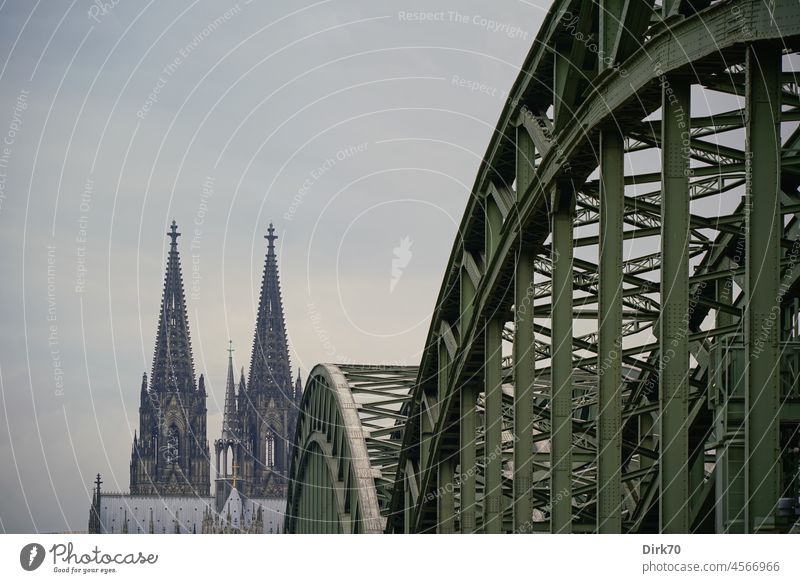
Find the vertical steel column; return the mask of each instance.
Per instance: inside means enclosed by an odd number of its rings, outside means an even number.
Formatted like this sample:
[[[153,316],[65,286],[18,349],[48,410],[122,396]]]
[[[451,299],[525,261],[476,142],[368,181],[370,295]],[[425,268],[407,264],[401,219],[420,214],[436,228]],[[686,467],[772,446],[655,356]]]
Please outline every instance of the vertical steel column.
[[[331,493],[331,507],[330,512],[333,523],[333,528],[332,532],[335,534],[343,534],[343,527],[340,515],[338,510],[339,508],[338,503],[336,479],[335,475],[332,476]]]
[[[488,533],[501,533],[503,528],[502,487],[502,462],[501,449],[502,427],[502,382],[501,378],[502,360],[502,331],[504,322],[494,314],[488,314],[485,319],[485,332],[484,379],[485,405],[484,424],[485,428],[484,459],[484,530]],[[491,261],[498,247],[502,225],[502,216],[494,199],[488,196],[485,199],[485,242],[487,263]]]
[[[600,134],[600,182],[598,324],[598,408],[597,431],[597,533],[621,533],[621,416],[622,308],[622,242],[624,203],[624,144],[620,129],[607,127]],[[607,58],[598,60],[598,73],[613,66],[617,59],[615,49],[621,23],[624,4],[623,0],[601,0],[599,8],[599,31],[600,51]]]
[[[421,417],[420,422],[420,475],[424,474],[431,464],[431,449],[435,420],[435,407],[431,404],[432,396],[425,391],[422,396],[422,401],[420,409],[420,413]]]
[[[306,462],[307,463],[303,477],[307,480],[302,484],[302,488],[298,508],[298,521],[300,529],[299,531],[302,535],[308,532],[308,523],[307,500],[309,493],[311,476],[310,473],[310,467],[311,455],[310,452]]]
[[[314,478],[313,482],[314,486],[314,494],[312,500],[312,518],[314,522],[313,532],[318,533],[324,532],[320,523],[322,514],[321,513],[321,496],[322,492],[321,479],[321,465],[323,462],[323,455],[321,451],[319,455],[315,456],[314,461]]]
[[[525,249],[520,249],[517,256],[515,283],[515,308],[514,371],[515,390],[514,395],[514,427],[513,520],[513,528],[515,532],[529,532],[533,526],[532,521],[533,436],[533,402],[536,358],[534,340],[533,285],[534,279],[533,254]]]
[[[661,283],[660,350],[660,531],[666,533],[687,533],[690,529],[689,519],[688,416],[688,374],[689,368],[688,313],[689,274],[688,267],[689,243],[689,159],[682,142],[690,137],[690,85],[687,80],[670,76],[662,88],[662,219],[661,242],[662,260]]]
[[[744,400],[744,352],[739,346],[739,334],[731,334],[716,339],[712,351],[713,390],[710,401],[715,408],[715,429],[720,445],[716,448],[715,525],[717,533],[741,534],[745,532],[745,480],[744,461],[745,457]],[[732,273],[716,281],[716,301],[721,304],[732,305],[734,300],[733,288],[734,280]],[[716,315],[716,327],[721,328],[735,323],[734,316],[719,309]],[[740,247],[737,243],[735,261],[737,265],[745,263],[744,240]],[[729,270],[734,269],[732,259],[725,259],[720,267]]]
[[[335,520],[333,514],[334,504],[335,504],[333,496],[333,484],[328,482],[329,477],[328,476],[327,467],[325,467],[323,473],[325,477],[324,500],[322,511],[324,522],[324,532],[330,534],[336,533],[335,524]]]
[[[330,497],[331,501],[330,506],[330,516],[333,524],[332,531],[335,534],[339,534],[343,532],[339,512],[337,492],[336,478],[335,474],[331,476],[331,482]]]
[[[460,435],[460,449],[459,453],[460,477],[459,481],[460,511],[460,529],[462,533],[474,533],[476,528],[475,512],[476,494],[476,477],[477,463],[476,444],[477,414],[476,407],[479,391],[479,387],[474,379],[468,379],[461,386],[459,403],[460,421],[459,425]],[[472,316],[472,307],[475,295],[475,289],[471,279],[462,266],[460,276],[460,305],[462,325],[462,331]]]
[[[550,481],[551,533],[571,533],[572,512],[571,503],[572,498],[571,461],[572,435],[572,364],[572,343],[573,329],[572,310],[573,288],[573,233],[574,193],[571,184],[558,184],[553,194],[552,217],[552,330],[551,363],[551,446],[550,459],[551,477]]]
[[[411,534],[413,526],[414,502],[409,482],[414,479],[413,475],[406,474],[404,477],[404,506],[403,510],[404,528],[404,534]]]
[[[530,532],[532,525],[533,431],[533,402],[536,358],[534,339],[534,253],[527,247],[523,237],[525,229],[520,228],[520,246],[517,256],[515,280],[515,327],[514,350],[514,424],[513,525],[514,532]],[[535,151],[533,141],[524,126],[520,124],[517,128],[517,199],[519,205],[533,180]]]
[[[747,50],[747,89],[746,216],[747,234],[746,271],[747,299],[745,321],[747,354],[746,407],[746,520],[748,533],[774,529],[777,501],[780,495],[779,439],[780,389],[779,377],[780,367],[779,336],[780,314],[780,240],[782,229],[780,210],[780,93],[781,53],[779,45],[762,43],[749,46]]]
[[[308,506],[307,511],[309,530],[310,533],[317,533],[318,529],[315,504],[315,499],[318,491],[316,470],[317,466],[317,459],[320,453],[317,453],[311,457],[309,470],[310,478],[309,490],[307,499],[308,501]]]
[[[438,477],[437,500],[437,533],[452,534],[455,529],[454,483],[455,473],[455,453],[446,448],[440,454]],[[437,408],[444,413],[442,408],[448,385],[449,355],[444,341],[441,337],[438,342],[438,396],[439,404]],[[444,431],[451,431],[448,427]]]
[[[501,533],[503,524],[502,499],[502,460],[501,451],[502,405],[501,369],[502,365],[502,321],[496,318],[487,318],[485,322],[485,358],[484,367],[485,395],[485,411],[484,482],[485,486],[484,497],[484,529],[486,533]]]
[[[622,135],[615,129],[605,129],[600,135],[600,192],[599,283],[598,306],[599,310],[598,341],[597,496],[597,531],[603,533],[621,533],[621,474],[622,452],[621,434],[622,344],[622,270],[624,191],[624,155]]]
[[[328,516],[330,505],[328,502],[328,496],[330,489],[328,482],[326,458],[321,456],[320,461],[319,485],[320,491],[319,502],[320,506],[318,510],[321,522],[321,527],[320,532],[326,533],[330,533],[330,521]]]

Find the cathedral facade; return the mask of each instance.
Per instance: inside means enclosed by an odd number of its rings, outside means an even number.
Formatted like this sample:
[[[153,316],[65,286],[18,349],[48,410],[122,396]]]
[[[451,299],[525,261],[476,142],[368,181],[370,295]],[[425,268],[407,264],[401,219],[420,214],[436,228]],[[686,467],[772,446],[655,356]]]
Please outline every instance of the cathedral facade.
[[[130,467],[130,494],[135,495],[209,495],[210,463],[206,427],[207,414],[205,385],[203,375],[196,384],[177,240],[180,235],[174,220],[168,235],[171,240],[168,258],[150,384],[145,374],[141,384],[138,434],[134,435]]]
[[[302,391],[299,370],[296,383],[292,382],[285,324],[276,255],[274,227],[270,224],[267,236],[268,247],[261,287],[259,305],[250,361],[249,379],[246,383],[242,370],[237,392],[234,382],[232,360],[229,356],[228,380],[226,390],[222,436],[215,442],[216,466],[222,469],[218,476],[218,482],[228,483],[234,475],[238,476],[244,494],[252,497],[285,498],[287,493],[290,452]]]
[[[271,223],[266,237],[268,245],[247,382],[243,369],[237,387],[231,349],[229,355],[221,437],[215,441],[215,494],[210,492],[211,460],[207,432],[207,396],[203,375],[195,376],[177,240],[180,235],[174,220],[168,233],[170,243],[151,376],[143,375],[140,393],[139,426],[134,436],[130,458],[130,493],[103,492],[98,474],[90,510],[89,532],[207,533],[212,532],[280,532],[286,500],[290,454],[302,389],[299,370],[295,383],[292,379],[275,247],[275,230]]]

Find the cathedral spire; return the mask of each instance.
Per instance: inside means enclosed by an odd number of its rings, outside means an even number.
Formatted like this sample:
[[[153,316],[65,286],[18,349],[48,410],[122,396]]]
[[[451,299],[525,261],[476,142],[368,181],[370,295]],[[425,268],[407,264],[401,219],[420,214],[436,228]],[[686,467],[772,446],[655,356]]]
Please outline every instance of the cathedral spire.
[[[274,227],[271,222],[266,236],[268,247],[263,276],[251,359],[250,376],[247,384],[249,393],[253,391],[266,391],[288,396],[291,391],[292,382],[277,262],[274,243],[277,238]]]
[[[228,367],[224,411],[222,437],[223,440],[233,440],[239,437],[239,422],[237,411],[236,394],[232,356],[233,350],[231,341],[229,341],[229,350]]]
[[[147,376],[146,371],[143,375],[142,380],[140,392],[140,407],[144,408],[149,405],[149,393],[148,389]]]
[[[297,377],[294,389],[294,396],[295,400],[299,403],[302,397],[302,388],[301,371],[299,367],[298,369]]]
[[[168,235],[171,239],[163,290],[162,301],[154,355],[153,367],[150,383],[151,389],[158,391],[187,391],[196,388],[187,314],[177,241],[179,234],[176,223],[173,219]]]

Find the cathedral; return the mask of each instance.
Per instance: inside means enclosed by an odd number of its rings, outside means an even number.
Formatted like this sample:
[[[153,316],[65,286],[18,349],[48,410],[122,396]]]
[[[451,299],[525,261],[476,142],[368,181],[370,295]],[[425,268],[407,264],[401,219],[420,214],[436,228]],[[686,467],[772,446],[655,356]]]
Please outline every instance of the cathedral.
[[[203,374],[195,376],[178,246],[179,233],[174,220],[168,233],[170,243],[151,376],[143,375],[140,393],[139,426],[133,437],[130,467],[130,493],[103,492],[98,474],[89,515],[89,533],[280,533],[286,504],[290,453],[302,391],[300,373],[292,380],[275,245],[275,229],[271,223],[265,237],[268,242],[248,376],[242,370],[237,387],[231,347],[229,349],[222,432],[214,443],[215,459],[214,494],[210,491],[211,461],[207,430],[207,396]]]
[[[271,223],[267,233],[268,247],[262,283],[248,378],[246,384],[243,370],[236,393],[233,377],[232,359],[229,355],[228,380],[226,389],[222,435],[215,443],[216,465],[224,469],[217,481],[217,496],[225,488],[234,470],[241,471],[241,490],[247,496],[261,498],[285,497],[288,485],[290,450],[302,391],[299,371],[295,386],[292,382],[275,247],[274,228]]]

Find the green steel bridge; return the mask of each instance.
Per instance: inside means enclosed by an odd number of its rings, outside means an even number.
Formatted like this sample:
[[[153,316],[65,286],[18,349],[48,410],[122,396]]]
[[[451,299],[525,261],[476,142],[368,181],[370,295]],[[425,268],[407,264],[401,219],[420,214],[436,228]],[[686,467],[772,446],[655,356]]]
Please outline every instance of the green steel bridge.
[[[449,259],[419,368],[319,365],[312,371],[298,421],[286,521],[286,532],[491,533],[533,532],[666,533],[791,532],[800,517],[800,183],[800,88],[791,66],[800,45],[800,6],[796,0],[662,0],[558,0],[550,9],[509,96],[480,167]]]

